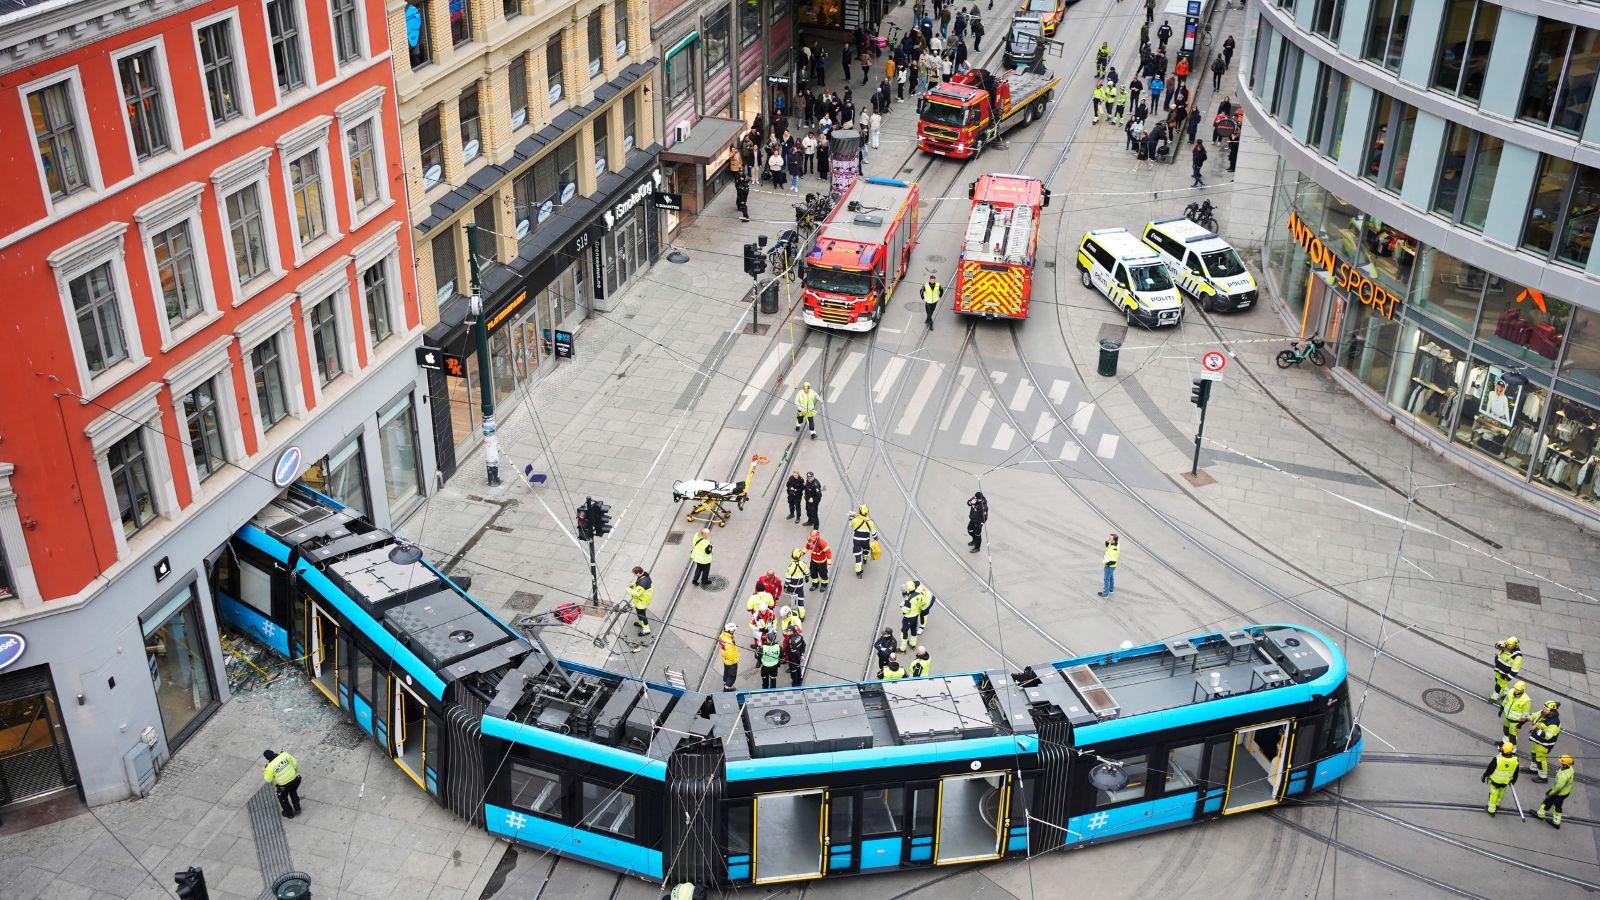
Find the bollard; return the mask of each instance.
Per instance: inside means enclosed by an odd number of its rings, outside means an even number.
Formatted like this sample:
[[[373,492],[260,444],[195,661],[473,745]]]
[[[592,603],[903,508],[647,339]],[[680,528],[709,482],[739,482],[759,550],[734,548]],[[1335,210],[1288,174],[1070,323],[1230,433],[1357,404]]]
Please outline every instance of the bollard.
[[[1099,342],[1099,353],[1097,371],[1100,376],[1111,377],[1116,376],[1120,348],[1123,342],[1113,339],[1104,339]]]

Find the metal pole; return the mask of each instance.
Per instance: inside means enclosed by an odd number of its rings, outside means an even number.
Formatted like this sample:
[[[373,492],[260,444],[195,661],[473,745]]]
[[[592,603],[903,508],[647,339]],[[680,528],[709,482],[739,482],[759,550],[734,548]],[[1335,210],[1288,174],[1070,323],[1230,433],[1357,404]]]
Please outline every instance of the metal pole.
[[[1209,402],[1209,381],[1206,389],[1205,402],[1200,407],[1200,417],[1195,439],[1195,446],[1191,471],[1191,477],[1198,476],[1198,464],[1201,448],[1206,412]]]
[[[760,298],[759,276],[752,274],[752,325],[751,330],[752,334],[759,334],[759,327],[758,310]]]
[[[591,583],[592,587],[591,598],[592,604],[599,605],[598,586],[598,574],[596,558],[595,539],[591,536],[588,541],[589,553],[589,563],[591,575]]]
[[[487,468],[487,484],[492,487],[500,485],[499,465],[493,395],[491,363],[489,353],[487,318],[483,309],[476,244],[476,224],[469,222],[466,227],[469,255],[469,265],[471,284],[470,304],[472,313],[476,319],[475,330],[476,349],[479,360],[480,389],[485,461]]]

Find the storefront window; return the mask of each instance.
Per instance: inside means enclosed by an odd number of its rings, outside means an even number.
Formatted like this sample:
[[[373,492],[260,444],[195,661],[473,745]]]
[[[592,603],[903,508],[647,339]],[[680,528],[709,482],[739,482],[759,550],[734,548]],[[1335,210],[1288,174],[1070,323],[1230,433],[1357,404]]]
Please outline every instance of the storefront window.
[[[1600,412],[1594,407],[1567,397],[1557,396],[1552,401],[1551,414],[1540,442],[1540,451],[1534,462],[1533,475],[1535,481],[1560,492],[1591,504],[1600,503],[1596,496],[1600,491]]]
[[[1498,364],[1474,356],[1468,375],[1455,436],[1457,441],[1517,472],[1525,472],[1535,449],[1535,441],[1547,396],[1545,388],[1528,383],[1526,378]]]
[[[844,27],[843,0],[800,0],[797,6],[797,22],[802,26],[813,26],[838,29]],[[752,7],[755,0],[746,0]]]
[[[342,503],[364,518],[370,519],[371,506],[367,488],[367,476],[361,436],[357,434],[341,447],[308,468],[301,478],[307,485]]]
[[[503,406],[509,400],[517,385],[513,370],[510,336],[510,329],[502,329],[490,336],[490,351],[493,364],[492,373],[496,406]]]
[[[187,588],[141,621],[150,673],[169,747],[179,743],[187,730],[215,701],[215,691],[205,651],[205,640],[198,611],[198,591],[192,582]]]
[[[1400,323],[1386,319],[1378,308],[1352,299],[1346,305],[1348,318],[1341,328],[1342,353],[1340,363],[1369,387],[1381,394],[1387,389],[1394,361],[1396,341],[1400,331]]]
[[[1440,434],[1446,434],[1461,402],[1461,386],[1466,367],[1466,354],[1446,336],[1432,334],[1411,323],[1406,323],[1396,358],[1396,368],[1399,373],[1388,392],[1390,402]]]
[[[759,42],[761,28],[760,9],[760,0],[741,0],[737,3],[739,19],[739,46],[741,51]],[[741,80],[745,80],[758,73],[741,71]],[[801,21],[805,22],[805,12],[802,8]]]
[[[0,781],[0,806],[56,792],[79,783],[56,697],[43,665],[19,670],[10,670],[0,677],[0,742],[0,771],[10,776]]]
[[[1552,368],[1560,354],[1566,324],[1571,312],[1570,304],[1502,279],[1492,278],[1484,301],[1484,311],[1477,328],[1477,340],[1510,357],[1544,369]]]
[[[1562,377],[1596,390],[1600,390],[1600,313],[1575,307],[1565,341],[1566,347],[1560,372]]]
[[[412,395],[408,393],[380,413],[378,419],[380,444],[386,491],[391,519],[398,519],[421,499],[416,423],[412,403]]]
[[[1399,297],[1405,297],[1415,263],[1419,245],[1415,239],[1369,216],[1365,222],[1363,237],[1363,271]]]
[[[1491,278],[1486,272],[1431,247],[1423,249],[1420,272],[1408,302],[1449,324],[1459,328],[1462,334],[1472,333],[1477,317],[1480,300],[1486,284]]]
[[[708,82],[715,76],[720,74],[728,68],[730,52],[730,8],[724,6],[705,20],[704,32],[705,40],[705,77]]]
[[[467,372],[465,378],[446,378],[452,436],[457,446],[457,457],[461,458],[477,440],[479,423],[477,418],[478,404],[478,358],[475,352],[467,355]]]

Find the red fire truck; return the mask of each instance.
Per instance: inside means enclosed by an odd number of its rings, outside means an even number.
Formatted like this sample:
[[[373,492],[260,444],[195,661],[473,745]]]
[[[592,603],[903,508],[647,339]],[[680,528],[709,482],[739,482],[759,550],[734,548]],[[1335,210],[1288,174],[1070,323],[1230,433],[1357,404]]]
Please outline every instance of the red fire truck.
[[[918,232],[920,191],[915,183],[875,177],[857,179],[843,196],[821,228],[802,268],[803,290],[803,321],[810,326],[860,332],[870,331],[880,319],[889,296],[904,275]]]
[[[1031,292],[1042,209],[1048,206],[1050,194],[1039,179],[1020,175],[991,173],[982,176],[968,188],[973,203],[956,272],[953,307],[955,312],[987,318],[1026,319]]]
[[[1004,131],[1043,117],[1060,78],[1046,72],[1034,74],[1022,69],[1009,70],[995,75],[984,69],[972,69],[931,88],[919,102],[918,147],[928,152],[959,159],[974,157]]]

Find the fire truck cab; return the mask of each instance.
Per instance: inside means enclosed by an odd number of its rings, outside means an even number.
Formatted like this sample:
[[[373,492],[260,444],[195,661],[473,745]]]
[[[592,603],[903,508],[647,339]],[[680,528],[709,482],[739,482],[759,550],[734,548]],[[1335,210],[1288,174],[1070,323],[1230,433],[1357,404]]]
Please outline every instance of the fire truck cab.
[[[1023,175],[990,173],[982,176],[968,188],[973,202],[957,268],[953,305],[954,312],[988,318],[1026,319],[1031,293],[1042,209],[1049,204],[1050,194],[1039,179]]]
[[[821,228],[801,270],[803,285],[802,321],[814,327],[863,332],[872,330],[880,319],[889,296],[904,275],[918,233],[920,192],[916,183],[880,178],[860,178],[852,183]]]
[[[953,77],[950,81],[933,86],[919,101],[919,119],[917,125],[917,142],[920,149],[938,155],[961,159],[974,157],[1006,131],[1043,117],[1060,79],[1050,73],[1014,69],[996,74],[983,69],[972,69]]]

